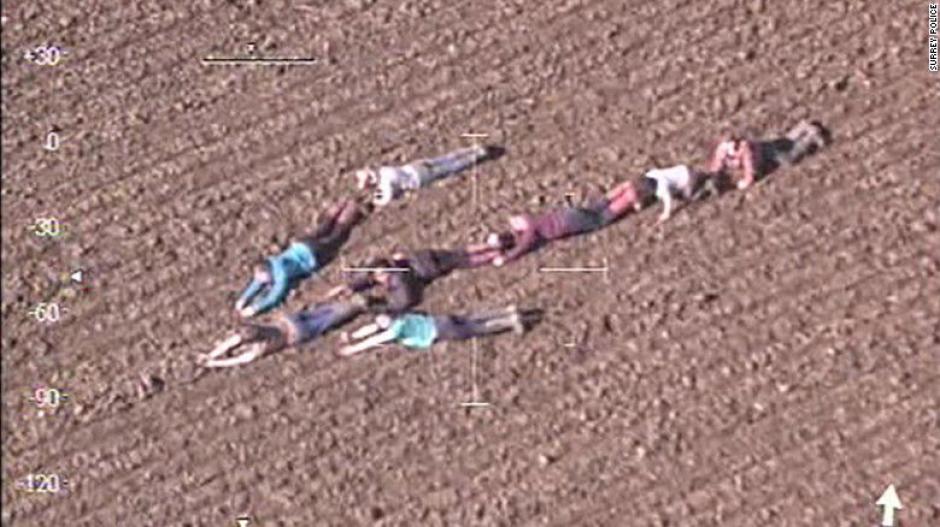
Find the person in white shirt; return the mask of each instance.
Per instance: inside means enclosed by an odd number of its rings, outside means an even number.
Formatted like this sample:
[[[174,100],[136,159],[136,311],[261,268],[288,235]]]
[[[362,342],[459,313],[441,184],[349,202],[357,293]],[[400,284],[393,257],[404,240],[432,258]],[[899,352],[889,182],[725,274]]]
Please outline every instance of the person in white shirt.
[[[440,157],[420,160],[401,166],[383,166],[376,169],[368,168],[356,171],[357,187],[361,190],[373,192],[372,203],[377,206],[384,206],[401,197],[407,192],[426,187],[436,180],[453,175],[494,155],[493,149],[483,146],[474,147],[461,149]]]
[[[691,200],[710,177],[709,173],[696,170],[684,165],[677,165],[672,167],[660,169],[652,169],[644,175],[655,183],[655,196],[663,202],[664,208],[657,223],[661,223],[669,219],[674,209],[674,198],[679,197],[684,200]]]

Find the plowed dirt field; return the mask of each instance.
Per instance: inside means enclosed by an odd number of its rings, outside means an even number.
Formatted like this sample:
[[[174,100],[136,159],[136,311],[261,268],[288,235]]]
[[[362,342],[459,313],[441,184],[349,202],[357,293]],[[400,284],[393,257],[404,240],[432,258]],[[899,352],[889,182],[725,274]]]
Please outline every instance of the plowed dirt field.
[[[558,0],[229,2],[8,2],[3,6],[2,379],[3,524],[14,526],[224,526],[247,514],[253,526],[383,525],[870,526],[882,521],[877,498],[893,483],[903,503],[897,526],[940,526],[940,108],[940,77],[927,71],[927,1]],[[544,320],[528,333],[436,347],[429,354],[392,350],[341,360],[337,335],[228,371],[200,371],[193,358],[239,323],[231,307],[257,256],[268,255],[308,229],[322,208],[350,192],[354,168],[430,156],[471,144],[465,132],[485,133],[506,155],[379,211],[355,231],[343,254],[352,263],[398,248],[455,247],[504,226],[507,215],[584,199],[655,166],[705,163],[710,143],[727,124],[772,139],[803,118],[818,119],[833,132],[832,146],[752,187],[687,206],[662,228],[651,209],[589,236],[558,242],[505,268],[458,272],[428,289],[424,310],[461,313],[508,304],[544,310]],[[313,66],[208,65],[201,58],[247,54],[252,43],[255,56],[317,57]],[[335,264],[299,288],[283,309],[295,310],[317,299],[342,276]],[[29,397],[40,385],[64,390],[70,398],[43,416]],[[55,474],[68,483],[59,493],[27,492],[20,483],[29,474]],[[66,51],[54,67],[30,63],[23,53],[44,44]],[[41,323],[28,314],[41,301],[63,307],[60,321]],[[35,234],[36,218],[56,218],[64,234],[46,239]],[[607,272],[544,273],[542,267],[607,267]],[[60,288],[63,275],[83,268],[82,283]],[[53,128],[62,140],[57,151],[42,148]],[[461,407],[474,396],[490,407]]]

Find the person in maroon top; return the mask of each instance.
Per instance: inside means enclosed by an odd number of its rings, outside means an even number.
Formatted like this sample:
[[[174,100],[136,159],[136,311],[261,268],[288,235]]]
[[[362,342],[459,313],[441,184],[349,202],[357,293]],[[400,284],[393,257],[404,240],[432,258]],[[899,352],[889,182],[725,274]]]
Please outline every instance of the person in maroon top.
[[[523,214],[509,217],[510,231],[502,233],[491,233],[487,239],[487,245],[501,251],[500,255],[493,259],[494,266],[500,266],[536,249],[549,241],[592,231],[608,225],[631,211],[638,211],[650,203],[655,191],[655,183],[644,177],[639,177],[619,185],[607,193],[604,197],[594,200],[584,207],[566,207],[550,211],[539,215]]]
[[[726,131],[712,152],[707,172],[719,174],[732,178],[739,189],[746,189],[759,178],[765,176],[780,167],[793,165],[806,156],[827,145],[830,139],[830,133],[819,123],[802,120],[784,136],[774,140],[759,141],[746,139]]]
[[[499,256],[500,250],[484,245],[472,245],[465,248],[456,250],[440,250],[428,249],[415,251],[410,256],[403,253],[396,253],[390,258],[381,258],[370,262],[363,273],[349,280],[346,284],[336,287],[327,294],[329,298],[365,292],[374,288],[380,290],[380,296],[369,296],[370,311],[395,315],[407,312],[422,302],[424,289],[435,280],[457,269],[465,269],[479,267],[491,263],[493,259]]]

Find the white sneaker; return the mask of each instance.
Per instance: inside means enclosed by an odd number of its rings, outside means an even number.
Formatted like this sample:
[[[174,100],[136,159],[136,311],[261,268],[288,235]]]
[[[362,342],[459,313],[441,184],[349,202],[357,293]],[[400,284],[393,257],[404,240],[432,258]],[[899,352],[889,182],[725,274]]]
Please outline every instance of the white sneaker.
[[[494,249],[498,249],[502,248],[502,244],[498,233],[490,233],[486,239],[486,243],[489,247]]]
[[[515,311],[512,316],[512,322],[513,332],[518,335],[523,335],[526,329],[524,324],[519,313]]]

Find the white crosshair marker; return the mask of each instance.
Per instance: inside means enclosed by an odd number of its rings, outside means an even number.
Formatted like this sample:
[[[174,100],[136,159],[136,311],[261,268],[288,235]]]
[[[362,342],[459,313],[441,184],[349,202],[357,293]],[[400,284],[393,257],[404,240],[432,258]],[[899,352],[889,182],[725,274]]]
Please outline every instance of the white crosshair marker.
[[[609,283],[609,266],[607,256],[603,260],[603,266],[585,266],[563,267],[539,267],[537,271],[545,273],[603,273],[605,281]]]
[[[478,210],[479,197],[478,182],[478,163],[474,163],[471,168],[472,190],[472,199],[474,210]],[[480,145],[479,143],[479,139],[489,137],[489,134],[483,133],[468,132],[460,135],[463,137],[473,139],[473,144],[474,148],[478,149]]]
[[[347,266],[345,256],[341,256],[341,271],[344,273],[350,273],[359,272],[363,273],[370,272],[395,272],[402,273],[409,272],[412,270],[407,267],[389,267]]]
[[[411,271],[406,267],[344,267],[343,271],[348,273],[355,272],[400,272],[402,273]]]
[[[479,395],[479,389],[477,381],[477,363],[478,349],[477,340],[475,337],[472,341],[471,371],[472,385],[472,397],[471,401],[461,402],[459,406],[466,407],[486,407],[491,406],[490,403],[481,401]]]
[[[603,266],[582,266],[560,267],[539,267],[537,271],[548,273],[603,273],[605,282],[609,282],[609,265],[606,255],[603,259]],[[566,205],[573,208],[574,204],[573,198],[575,193],[570,191],[565,193],[564,198]],[[585,236],[579,234],[575,243],[583,246],[583,240]]]

